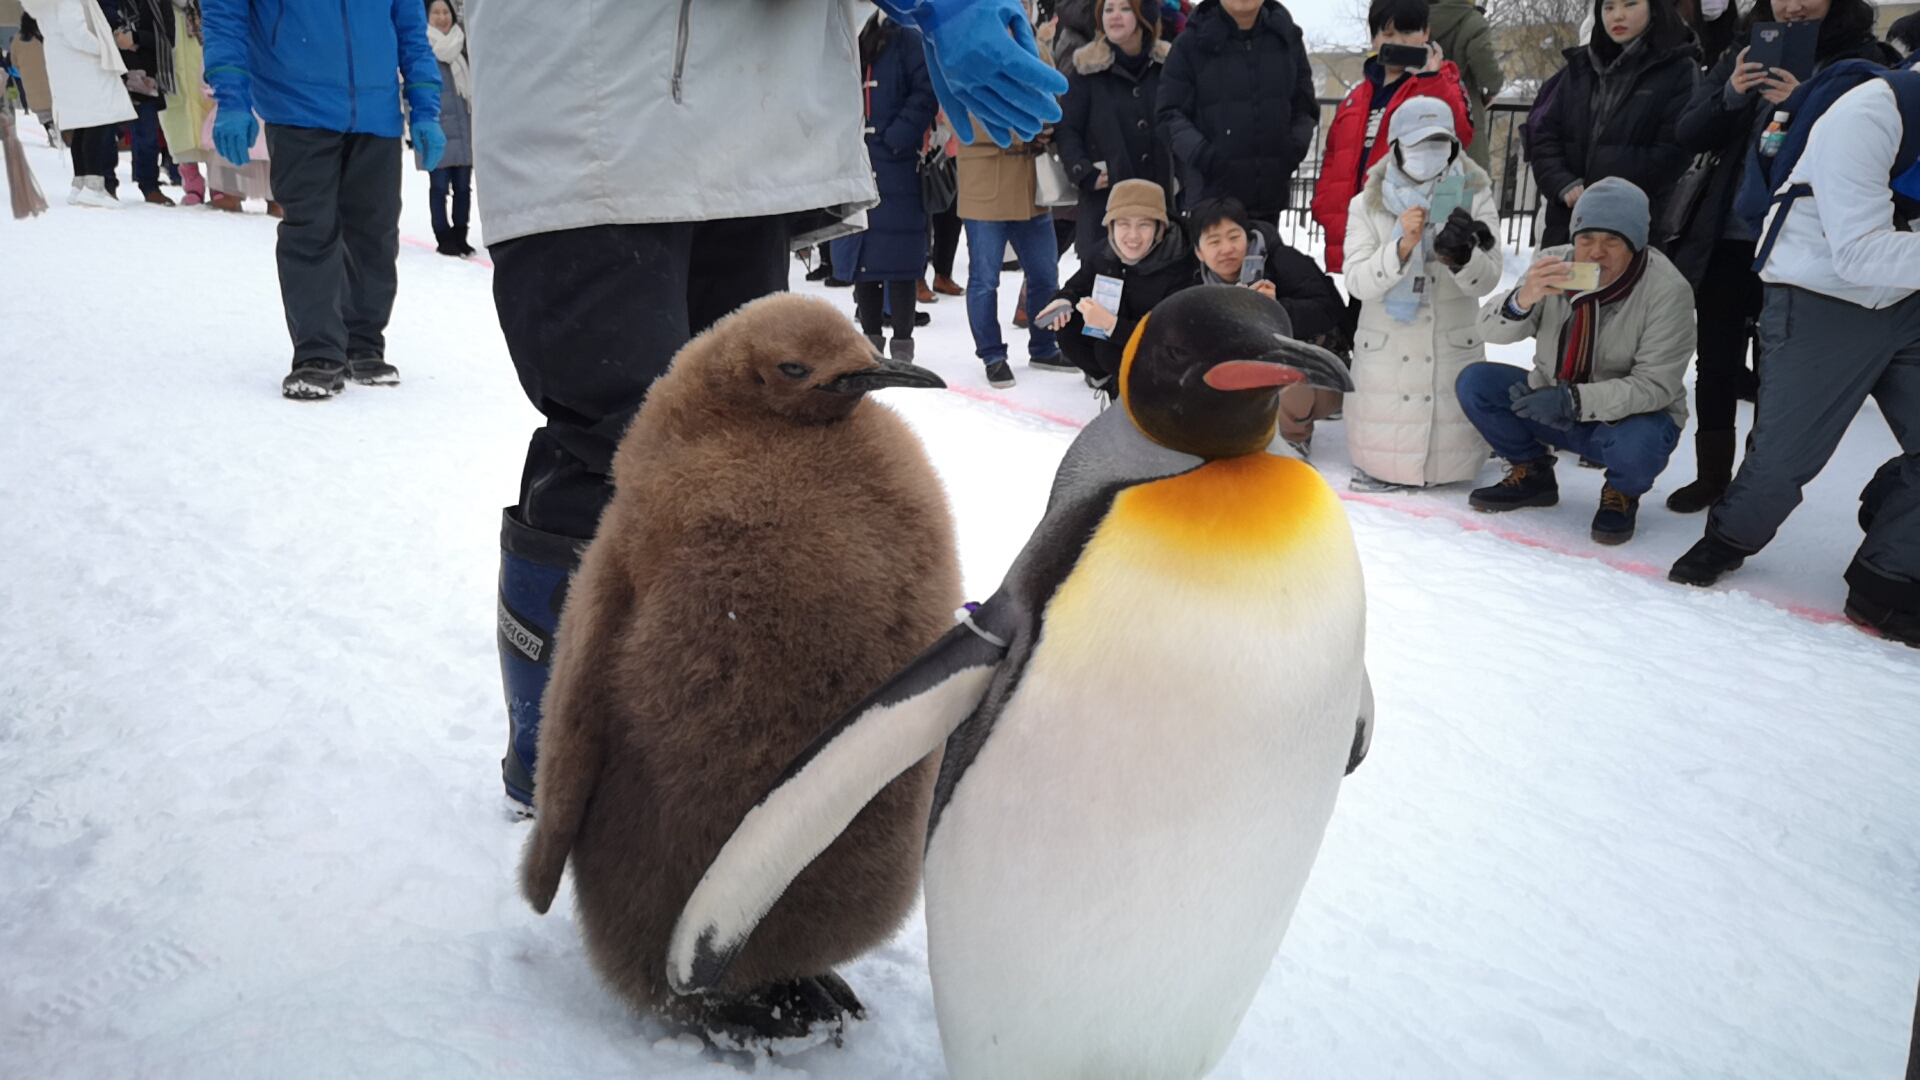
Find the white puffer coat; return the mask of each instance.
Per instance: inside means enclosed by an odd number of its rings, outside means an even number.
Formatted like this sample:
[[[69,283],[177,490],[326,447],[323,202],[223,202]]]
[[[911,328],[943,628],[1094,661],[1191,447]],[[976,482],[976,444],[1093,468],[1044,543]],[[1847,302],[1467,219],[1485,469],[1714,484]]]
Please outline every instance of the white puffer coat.
[[[723,0],[471,0],[468,11],[475,183],[488,242],[594,225],[697,221],[828,211],[796,226],[803,233],[877,204],[878,196],[861,130],[864,112],[851,0]]]
[[[96,0],[28,0],[22,7],[38,21],[45,41],[44,58],[55,123],[68,131],[118,124],[134,120],[136,114],[121,78],[126,69]]]
[[[1501,249],[1475,250],[1465,265],[1453,271],[1435,259],[1426,265],[1433,298],[1408,322],[1397,322],[1387,312],[1381,300],[1413,267],[1402,265],[1390,240],[1397,220],[1382,200],[1382,174],[1394,161],[1389,155],[1369,170],[1363,190],[1349,203],[1344,274],[1349,293],[1362,301],[1353,356],[1352,375],[1356,389],[1345,398],[1345,431],[1353,464],[1378,480],[1414,485],[1444,484],[1476,478],[1490,449],[1456,402],[1453,382],[1466,365],[1486,359],[1477,300],[1497,288],[1503,271]],[[1487,173],[1463,157],[1474,217],[1498,233],[1497,209]]]

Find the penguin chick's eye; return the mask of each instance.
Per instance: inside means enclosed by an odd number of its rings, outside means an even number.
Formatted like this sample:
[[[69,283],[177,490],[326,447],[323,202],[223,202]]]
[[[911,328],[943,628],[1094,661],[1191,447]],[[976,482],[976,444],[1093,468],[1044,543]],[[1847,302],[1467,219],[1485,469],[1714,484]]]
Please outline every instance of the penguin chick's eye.
[[[792,361],[779,363],[776,368],[783,374],[794,379],[802,379],[810,375],[810,369],[804,365]]]

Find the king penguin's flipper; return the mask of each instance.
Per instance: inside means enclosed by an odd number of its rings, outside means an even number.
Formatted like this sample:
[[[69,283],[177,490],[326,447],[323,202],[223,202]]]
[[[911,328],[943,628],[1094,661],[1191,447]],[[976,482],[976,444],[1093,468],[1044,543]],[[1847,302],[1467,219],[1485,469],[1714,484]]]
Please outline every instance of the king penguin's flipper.
[[[1008,649],[991,600],[855,706],[793,761],[742,821],[692,893],[675,926],[667,958],[669,984],[684,995],[712,987],[722,979],[751,934],[796,876],[836,839],[868,802],[899,774],[935,750],[974,711]]]
[[[1363,685],[1355,737],[1346,771],[1346,775],[1351,775],[1365,759],[1370,749],[1375,711],[1374,695],[1371,686],[1370,676],[1363,670]]]
[[[602,741],[606,725],[606,690],[599,669],[621,624],[627,620],[634,605],[632,584],[601,564],[609,557],[602,547],[588,547],[562,616],[561,628],[569,647],[556,651],[553,673],[543,700],[543,718],[538,743],[535,794],[536,818],[521,861],[520,880],[523,897],[541,915],[549,910],[602,766]]]

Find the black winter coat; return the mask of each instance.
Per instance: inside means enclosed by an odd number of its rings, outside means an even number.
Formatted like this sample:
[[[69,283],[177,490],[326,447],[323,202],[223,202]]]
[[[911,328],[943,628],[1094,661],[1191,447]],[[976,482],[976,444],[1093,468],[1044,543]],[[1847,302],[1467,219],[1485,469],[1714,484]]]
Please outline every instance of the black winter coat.
[[[1114,59],[1116,51],[1103,36],[1073,53],[1067,93],[1061,100],[1062,117],[1055,127],[1055,144],[1069,178],[1080,188],[1076,250],[1083,261],[1099,250],[1104,232],[1102,224],[1110,187],[1128,179],[1144,179],[1159,184],[1172,200],[1173,159],[1156,132],[1154,105],[1169,44],[1156,41],[1138,78]],[[1095,162],[1105,162],[1109,181],[1106,188],[1095,189],[1101,171]]]
[[[1677,268],[1691,280],[1698,281],[1705,272],[1715,245],[1726,235],[1731,209],[1745,166],[1746,154],[1776,109],[1757,93],[1729,96],[1729,84],[1738,55],[1750,42],[1750,29],[1740,33],[1693,92],[1675,128],[1682,149],[1691,155],[1717,150],[1719,158],[1696,213],[1669,254]],[[1874,12],[1864,4],[1835,3],[1823,23],[1816,49],[1816,72],[1842,59],[1864,59],[1892,67],[1901,61],[1898,52],[1873,36]]]
[[[1232,196],[1240,200],[1254,217],[1273,218],[1290,205],[1292,175],[1309,151],[1319,116],[1308,58],[1301,31],[1285,8],[1273,0],[1266,1],[1250,30],[1242,31],[1216,0],[1203,0],[1173,43],[1161,81],[1157,107],[1161,129],[1181,172],[1184,207],[1190,208],[1206,197]]]
[[[1563,194],[1576,185],[1589,186],[1601,179],[1618,176],[1637,185],[1650,197],[1652,221],[1658,222],[1668,195],[1690,161],[1674,130],[1700,76],[1697,65],[1698,50],[1689,31],[1679,43],[1662,44],[1653,40],[1651,30],[1630,43],[1604,71],[1589,46],[1567,49],[1565,76],[1535,132],[1533,170],[1547,207],[1540,248],[1569,243],[1570,209]]]
[[[1276,299],[1287,312],[1292,326],[1292,336],[1297,340],[1321,343],[1329,347],[1344,342],[1349,349],[1357,314],[1342,297],[1331,276],[1322,270],[1313,258],[1283,243],[1275,227],[1263,221],[1251,221],[1253,229],[1261,235],[1266,251],[1263,278],[1274,283]],[[1197,270],[1192,283],[1196,285],[1217,282],[1218,278],[1209,276],[1208,269],[1201,265]]]
[[[831,241],[830,251],[836,277],[858,282],[910,279],[923,275],[927,256],[927,215],[922,204],[918,163],[922,144],[938,109],[919,30],[893,25],[867,70],[865,140],[881,203],[867,211],[867,231]]]

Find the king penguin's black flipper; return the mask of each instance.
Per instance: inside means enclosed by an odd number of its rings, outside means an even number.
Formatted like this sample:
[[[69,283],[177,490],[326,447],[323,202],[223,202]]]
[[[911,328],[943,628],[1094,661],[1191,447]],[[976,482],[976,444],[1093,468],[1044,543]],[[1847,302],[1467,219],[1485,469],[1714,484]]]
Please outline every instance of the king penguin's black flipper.
[[[1375,713],[1374,697],[1369,676],[1363,671],[1362,692],[1354,742],[1345,774],[1350,776],[1365,759],[1370,749]]]
[[[691,993],[717,985],[754,930],[797,875],[833,842],[877,793],[902,772],[935,750],[975,709],[1007,651],[1011,627],[1005,627],[991,599],[849,711],[792,762],[744,818],[691,895],[675,927],[667,957],[668,980],[676,993]]]

